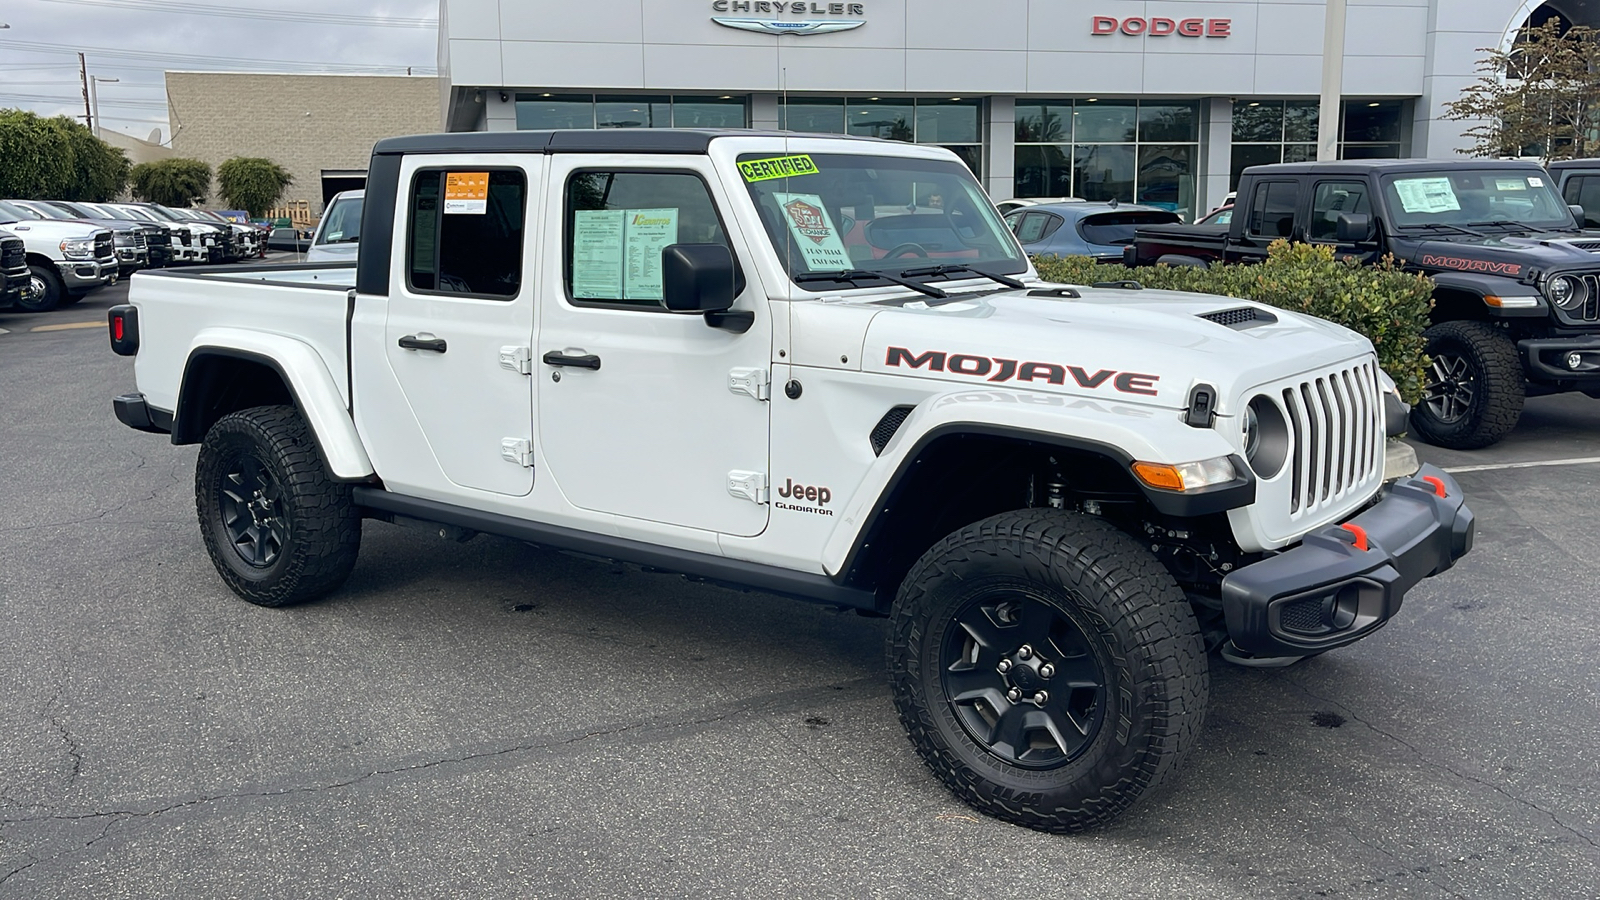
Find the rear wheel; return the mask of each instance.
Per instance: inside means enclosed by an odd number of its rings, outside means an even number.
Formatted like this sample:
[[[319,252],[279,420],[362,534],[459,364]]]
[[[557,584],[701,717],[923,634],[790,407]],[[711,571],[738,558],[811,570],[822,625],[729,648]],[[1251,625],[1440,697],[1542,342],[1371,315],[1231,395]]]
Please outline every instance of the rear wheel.
[[[237,595],[255,604],[272,607],[311,601],[337,588],[346,578],[356,562],[360,540],[360,516],[351,499],[350,485],[332,481],[310,431],[293,406],[250,408],[221,418],[208,432],[200,450],[196,473],[196,509],[207,550],[219,575]]]
[[[1419,436],[1430,443],[1453,449],[1477,449],[1497,443],[1516,426],[1525,400],[1524,377],[1515,345],[1507,334],[1483,322],[1451,321],[1432,326],[1424,334],[1427,354],[1432,358],[1421,400],[1412,410],[1411,424]]]
[[[928,551],[906,577],[893,608],[888,653],[891,687],[908,735],[926,764],[954,793],[981,811],[1023,826],[1068,833],[1105,824],[1171,775],[1197,740],[1208,692],[1207,658],[1193,611],[1168,573],[1131,539],[1096,519],[1050,510],[1025,510],[992,517],[953,534]]]
[[[40,264],[29,264],[30,279],[16,305],[23,309],[32,312],[52,311],[60,307],[66,297],[65,287],[58,272],[51,266]]]

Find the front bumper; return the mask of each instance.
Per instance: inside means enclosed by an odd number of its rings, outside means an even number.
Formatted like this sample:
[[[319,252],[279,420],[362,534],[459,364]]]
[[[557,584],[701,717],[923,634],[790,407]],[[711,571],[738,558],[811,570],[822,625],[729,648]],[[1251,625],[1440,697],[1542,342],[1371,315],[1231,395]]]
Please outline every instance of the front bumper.
[[[1424,464],[1417,473],[1386,488],[1380,501],[1345,523],[1325,527],[1306,536],[1298,546],[1229,574],[1222,583],[1222,600],[1228,633],[1234,648],[1253,657],[1300,657],[1349,644],[1377,630],[1399,611],[1405,592],[1421,581],[1447,569],[1472,548],[1475,520],[1457,483],[1439,468]]]
[[[1517,347],[1527,372],[1536,379],[1570,381],[1586,384],[1600,384],[1600,335],[1577,335],[1576,336],[1518,340]],[[1581,358],[1579,366],[1574,368],[1567,364],[1567,356],[1577,352]]]
[[[67,290],[73,292],[91,289],[115,283],[120,275],[117,259],[113,256],[98,260],[68,260],[57,262],[57,266]]]

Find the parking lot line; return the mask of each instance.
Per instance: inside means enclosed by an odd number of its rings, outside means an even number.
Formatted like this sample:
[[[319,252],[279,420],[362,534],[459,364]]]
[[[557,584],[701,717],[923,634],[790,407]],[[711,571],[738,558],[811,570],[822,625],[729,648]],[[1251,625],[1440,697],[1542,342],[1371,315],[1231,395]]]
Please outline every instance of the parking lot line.
[[[1600,457],[1581,457],[1573,458],[1468,466],[1445,467],[1444,471],[1452,474],[1484,471],[1543,467],[1566,466],[1600,463]]]
[[[10,333],[9,329],[0,328],[0,335],[2,335]]]
[[[35,332],[47,332],[78,329],[104,327],[104,323],[99,321],[84,322],[60,323],[39,326],[29,329],[30,333]]]

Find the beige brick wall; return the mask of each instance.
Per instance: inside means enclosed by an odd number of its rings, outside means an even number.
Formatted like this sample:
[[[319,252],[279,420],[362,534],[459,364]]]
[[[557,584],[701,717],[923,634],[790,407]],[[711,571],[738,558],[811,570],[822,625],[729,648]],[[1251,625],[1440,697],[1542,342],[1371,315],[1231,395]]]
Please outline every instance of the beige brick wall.
[[[324,169],[366,170],[373,143],[384,137],[441,131],[439,79],[433,76],[299,75],[168,71],[165,78],[173,133],[171,145],[177,156],[200,159],[214,167],[234,156],[268,157],[289,170],[295,181],[285,192],[285,201],[308,200],[315,215],[322,211],[321,174]]]

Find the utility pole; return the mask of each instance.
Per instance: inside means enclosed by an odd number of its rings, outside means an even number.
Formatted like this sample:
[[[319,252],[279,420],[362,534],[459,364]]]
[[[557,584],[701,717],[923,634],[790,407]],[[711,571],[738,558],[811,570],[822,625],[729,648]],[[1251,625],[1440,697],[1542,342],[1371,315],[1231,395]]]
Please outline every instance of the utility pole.
[[[1317,161],[1329,161],[1338,159],[1343,63],[1345,44],[1346,0],[1326,0],[1325,31],[1322,66],[1322,76],[1319,117]]]
[[[90,101],[86,62],[84,53],[80,52],[77,55],[80,62],[80,75],[85,112],[86,125],[92,132],[94,125]]]

